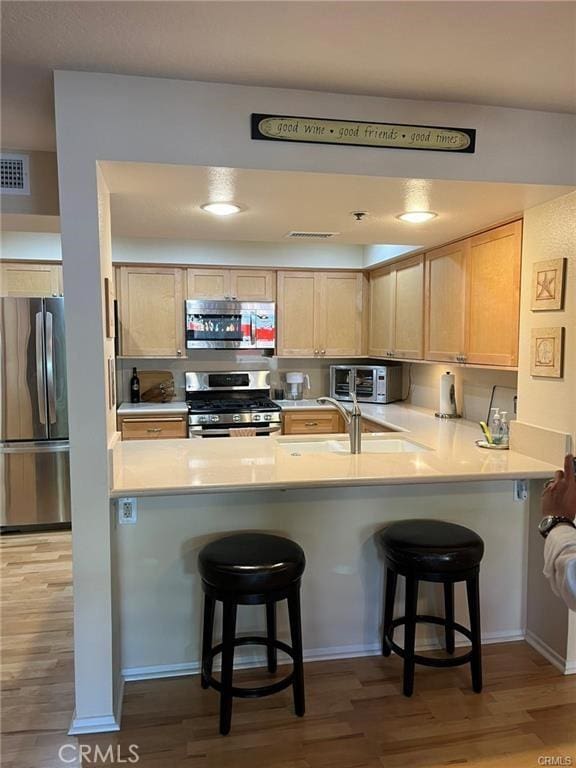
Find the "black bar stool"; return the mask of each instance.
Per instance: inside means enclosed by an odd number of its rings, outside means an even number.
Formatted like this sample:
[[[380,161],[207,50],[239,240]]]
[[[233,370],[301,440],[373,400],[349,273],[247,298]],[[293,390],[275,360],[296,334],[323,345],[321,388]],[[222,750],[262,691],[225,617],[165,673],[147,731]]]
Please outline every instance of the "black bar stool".
[[[256,533],[241,533],[219,539],[205,546],[199,554],[199,567],[204,595],[204,611],[202,653],[201,682],[203,688],[211,687],[220,692],[220,733],[224,735],[230,732],[233,697],[258,698],[276,693],[292,685],[296,716],[304,716],[305,708],[300,603],[300,584],[305,565],[305,556],[301,547],[291,540],[273,535]],[[253,688],[240,688],[233,685],[234,648],[242,645],[264,645],[267,649],[267,667],[272,674],[277,670],[277,650],[282,650],[293,659],[293,671],[281,680],[270,685]],[[256,636],[236,638],[236,623],[237,605],[266,604],[267,638]],[[276,640],[276,602],[287,598],[291,636],[291,646]],[[223,603],[223,622],[222,643],[212,648],[213,623],[216,600]],[[213,658],[222,653],[221,681],[216,680],[212,674]]]
[[[478,693],[482,690],[481,640],[479,596],[479,569],[484,550],[484,543],[480,536],[466,527],[442,521],[416,519],[392,523],[377,534],[384,551],[387,570],[383,622],[382,655],[389,656],[392,650],[404,659],[403,694],[410,697],[413,692],[415,663],[436,667],[453,667],[471,662],[473,690]],[[433,623],[444,627],[446,652],[454,653],[454,632],[458,631],[471,641],[472,647],[468,653],[452,658],[431,658],[414,653],[416,623]],[[418,587],[420,581],[440,582],[444,585],[445,618],[417,614]],[[470,622],[470,630],[454,621],[454,582],[466,581]],[[398,573],[406,579],[405,616],[394,620],[393,615]],[[402,624],[405,630],[404,650],[393,641],[393,630]]]

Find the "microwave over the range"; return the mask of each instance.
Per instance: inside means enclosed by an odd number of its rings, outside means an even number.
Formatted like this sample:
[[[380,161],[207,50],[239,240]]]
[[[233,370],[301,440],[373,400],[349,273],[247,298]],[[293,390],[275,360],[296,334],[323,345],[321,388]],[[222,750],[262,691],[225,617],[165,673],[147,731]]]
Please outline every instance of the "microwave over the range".
[[[257,303],[253,302],[186,300],[186,349],[275,349],[275,304],[271,302]]]
[[[399,363],[382,366],[330,366],[330,393],[333,398],[346,401],[352,399],[351,394],[355,393],[358,401],[380,403],[391,403],[402,399],[402,365]]]

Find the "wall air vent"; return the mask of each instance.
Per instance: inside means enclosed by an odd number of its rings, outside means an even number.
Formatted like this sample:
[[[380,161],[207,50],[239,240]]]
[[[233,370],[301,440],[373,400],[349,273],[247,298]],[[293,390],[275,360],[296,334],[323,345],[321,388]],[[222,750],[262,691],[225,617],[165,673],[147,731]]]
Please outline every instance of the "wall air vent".
[[[30,195],[29,164],[29,155],[6,153],[0,153],[0,190],[2,194],[11,195]]]
[[[339,232],[321,232],[299,231],[290,231],[285,237],[289,238],[300,239],[306,239],[323,240],[331,238],[340,234]]]

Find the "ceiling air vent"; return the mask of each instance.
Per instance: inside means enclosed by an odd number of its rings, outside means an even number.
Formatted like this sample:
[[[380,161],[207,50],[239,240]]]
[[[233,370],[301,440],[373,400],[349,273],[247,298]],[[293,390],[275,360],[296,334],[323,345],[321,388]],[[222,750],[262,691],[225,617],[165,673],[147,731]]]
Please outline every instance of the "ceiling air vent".
[[[323,240],[328,239],[340,234],[339,232],[321,232],[299,231],[292,231],[286,234],[287,239],[288,238],[306,239]]]
[[[17,195],[30,195],[29,170],[29,155],[1,153],[0,158],[0,189],[2,194]]]

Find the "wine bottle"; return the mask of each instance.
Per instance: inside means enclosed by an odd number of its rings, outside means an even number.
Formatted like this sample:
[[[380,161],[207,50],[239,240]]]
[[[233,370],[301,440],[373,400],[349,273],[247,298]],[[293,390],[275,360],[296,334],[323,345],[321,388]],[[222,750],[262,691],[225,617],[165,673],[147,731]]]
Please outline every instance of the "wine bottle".
[[[133,369],[132,376],[130,382],[130,394],[132,403],[140,403],[140,383],[139,379],[137,375],[137,370],[135,366]]]

